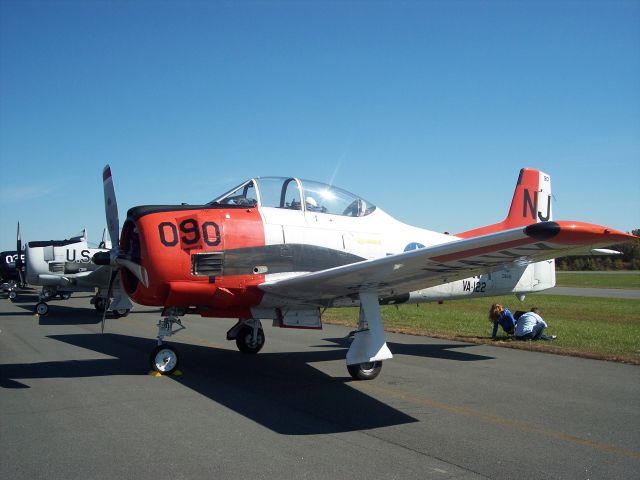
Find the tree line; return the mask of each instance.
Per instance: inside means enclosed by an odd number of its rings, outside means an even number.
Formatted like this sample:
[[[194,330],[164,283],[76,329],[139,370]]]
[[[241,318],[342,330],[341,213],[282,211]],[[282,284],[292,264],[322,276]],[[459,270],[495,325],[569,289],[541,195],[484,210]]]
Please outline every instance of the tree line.
[[[556,266],[558,270],[584,271],[593,270],[640,270],[640,240],[634,240],[636,241],[612,246],[609,248],[623,253],[621,255],[605,256],[573,256],[560,258],[556,260]],[[640,229],[631,230],[631,233],[636,236],[640,236]]]

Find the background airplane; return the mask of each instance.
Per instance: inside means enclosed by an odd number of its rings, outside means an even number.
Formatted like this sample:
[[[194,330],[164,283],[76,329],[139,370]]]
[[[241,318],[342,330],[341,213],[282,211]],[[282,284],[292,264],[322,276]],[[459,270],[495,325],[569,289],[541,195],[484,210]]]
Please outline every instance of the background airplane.
[[[354,379],[376,378],[385,359],[393,358],[385,342],[379,303],[416,302],[473,295],[494,295],[507,292],[519,294],[551,288],[555,283],[553,258],[635,239],[630,235],[605,227],[580,222],[552,221],[550,176],[535,169],[521,169],[509,212],[504,221],[451,236],[403,224],[363,198],[330,185],[293,178],[267,177],[250,179],[205,205],[163,205],[134,207],[128,211],[118,245],[111,252],[94,255],[94,262],[118,267],[125,291],[136,303],[164,307],[164,319],[158,323],[158,345],[151,354],[151,367],[163,373],[172,373],[180,362],[176,348],[163,343],[164,338],[175,333],[174,324],[184,329],[179,317],[189,312],[207,317],[239,318],[226,335],[244,353],[257,353],[263,347],[265,338],[261,320],[268,319],[276,326],[288,328],[321,328],[321,308],[359,305],[361,319],[346,358],[347,368]],[[119,222],[111,172],[108,165],[103,172],[108,229],[112,238],[118,237]]]
[[[86,292],[95,293],[91,300],[97,310],[104,311],[107,307],[115,317],[126,316],[132,307],[132,303],[120,288],[118,283],[112,290],[112,301],[108,303],[107,296],[111,275],[111,268],[95,265],[91,260],[92,256],[99,252],[108,252],[111,244],[104,236],[99,248],[90,247],[87,241],[86,231],[84,230],[79,234],[66,240],[32,241],[28,242],[25,247],[25,276],[28,284],[42,287],[35,310],[38,315],[46,315],[49,309],[47,301],[58,295],[61,299],[68,299],[73,292]]]
[[[17,297],[17,289],[25,286],[20,268],[22,262],[24,262],[24,252],[15,250],[11,251],[4,251],[0,253],[0,288],[8,293],[8,297],[12,300]]]
[[[0,262],[0,288],[4,291],[8,292],[9,299],[13,301],[17,296],[17,288],[26,288],[26,282],[24,272],[24,251],[22,247],[21,240],[20,225],[18,222],[17,227],[17,246],[15,251],[5,251],[0,253],[1,257]]]

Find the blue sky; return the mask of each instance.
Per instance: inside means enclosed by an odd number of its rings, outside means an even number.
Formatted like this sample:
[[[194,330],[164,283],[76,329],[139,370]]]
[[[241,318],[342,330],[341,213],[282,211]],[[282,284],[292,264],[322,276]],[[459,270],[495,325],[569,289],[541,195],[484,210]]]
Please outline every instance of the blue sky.
[[[593,222],[628,231],[640,227],[640,1],[544,2],[364,2],[48,1],[0,1],[0,249],[14,249],[16,223],[20,221],[24,240],[62,239],[87,227],[91,240],[98,241],[105,225],[101,174],[104,164],[111,164],[122,222],[128,208],[139,204],[204,203],[246,178],[261,175],[295,176],[332,183],[360,195],[405,222],[439,231],[460,231],[494,222],[505,217],[520,167],[537,167],[552,175],[555,218]]]

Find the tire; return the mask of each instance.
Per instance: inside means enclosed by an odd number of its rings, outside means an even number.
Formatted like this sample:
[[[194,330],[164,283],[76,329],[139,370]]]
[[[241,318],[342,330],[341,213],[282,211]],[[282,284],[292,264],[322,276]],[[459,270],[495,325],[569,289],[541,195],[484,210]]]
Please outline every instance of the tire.
[[[377,361],[375,362],[370,362],[361,364],[351,365],[347,365],[348,370],[353,379],[358,380],[371,380],[377,377],[381,371],[382,365],[382,361]]]
[[[236,344],[238,348],[242,353],[249,354],[255,354],[259,352],[263,347],[265,342],[265,337],[263,329],[261,328],[258,329],[257,341],[257,345],[251,345],[251,340],[253,332],[253,328],[245,325],[240,330],[237,335],[236,340]]]
[[[12,301],[16,299],[17,297],[17,293],[14,291],[10,291],[8,294],[8,298]]]
[[[60,293],[58,295],[61,300],[67,300],[71,297],[71,293]]]
[[[111,311],[114,318],[118,318],[125,317],[129,314],[130,310],[128,309],[119,309]]]
[[[151,369],[163,375],[170,375],[175,372],[178,367],[180,362],[180,358],[178,350],[172,346],[163,344],[158,346],[151,352],[150,359],[150,363]]]
[[[48,314],[49,307],[48,306],[45,302],[40,302],[36,304],[35,309],[35,313],[39,315],[40,316],[44,316]]]

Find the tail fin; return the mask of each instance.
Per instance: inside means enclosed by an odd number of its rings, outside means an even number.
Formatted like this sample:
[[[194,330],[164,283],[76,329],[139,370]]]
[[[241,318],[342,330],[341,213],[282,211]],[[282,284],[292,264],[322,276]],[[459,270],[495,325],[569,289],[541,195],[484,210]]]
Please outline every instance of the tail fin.
[[[502,222],[455,234],[462,238],[468,238],[540,222],[552,220],[551,194],[551,180],[549,175],[536,169],[528,168],[522,168],[520,172],[509,212],[506,218]]]

